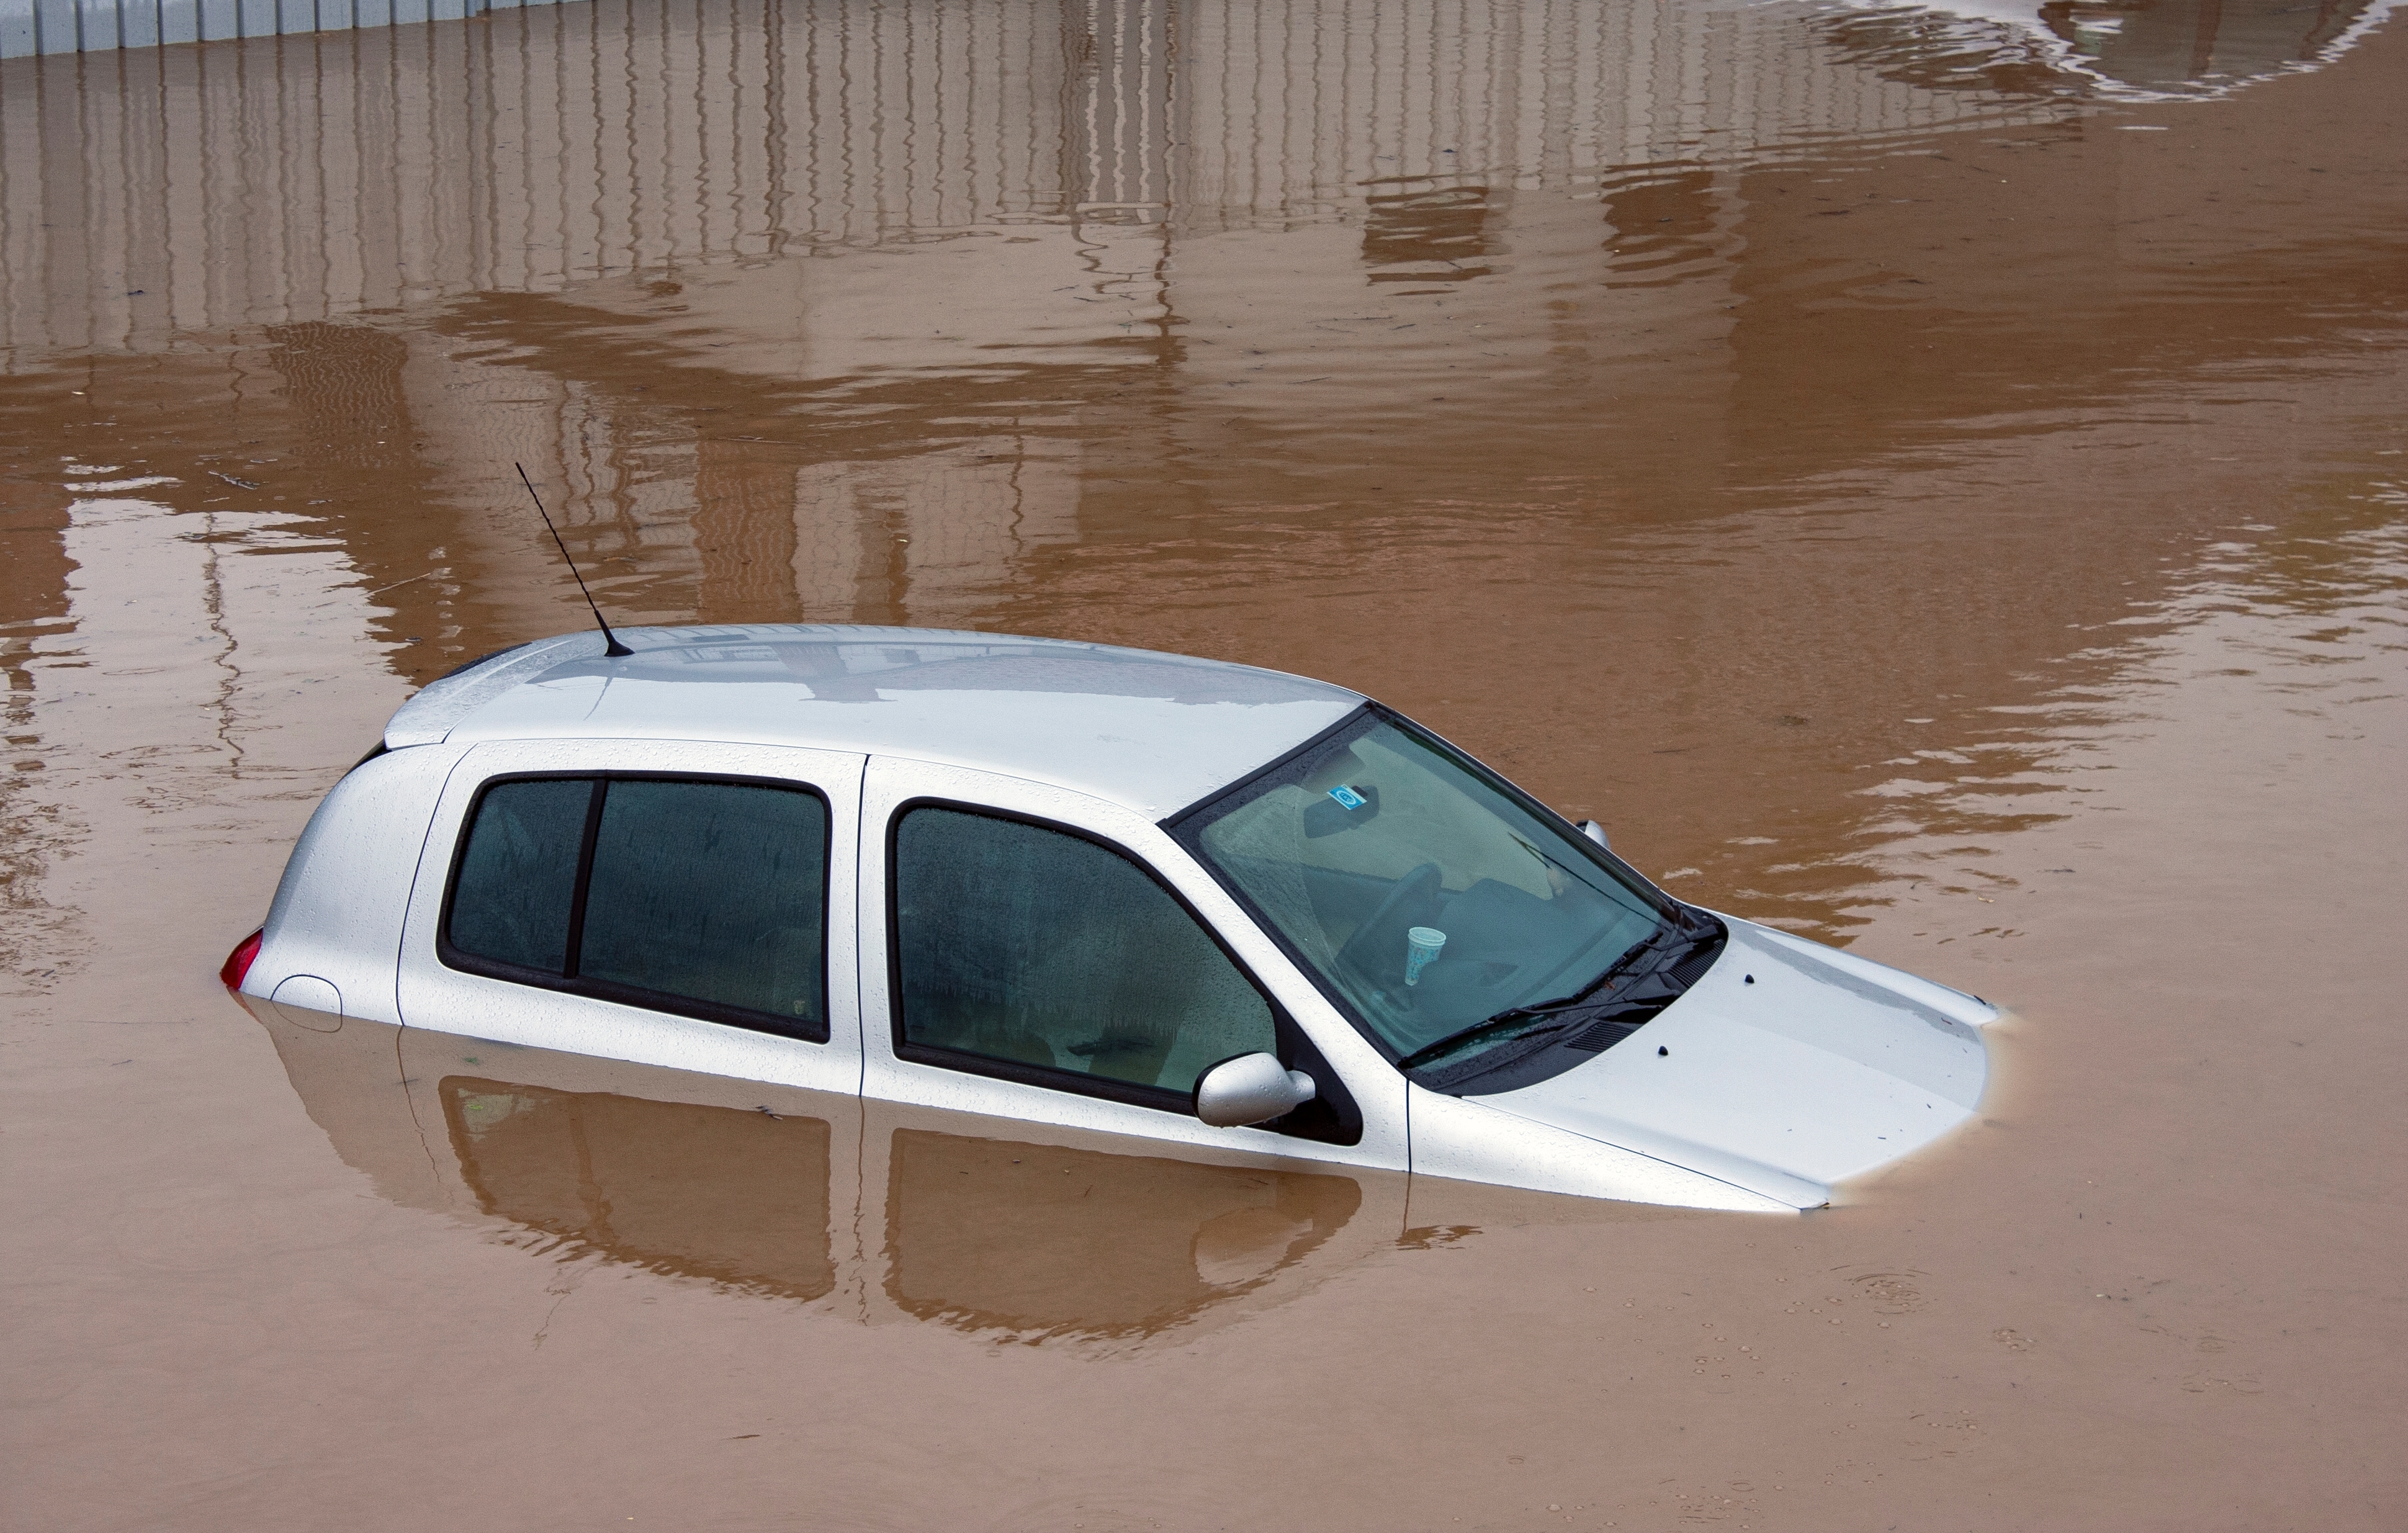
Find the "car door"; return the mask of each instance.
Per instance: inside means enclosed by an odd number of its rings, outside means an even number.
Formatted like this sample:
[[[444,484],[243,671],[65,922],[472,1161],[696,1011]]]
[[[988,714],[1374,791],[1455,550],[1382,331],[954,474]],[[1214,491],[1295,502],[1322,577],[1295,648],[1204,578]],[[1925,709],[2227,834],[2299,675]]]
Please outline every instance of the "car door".
[[[1184,1146],[1196,1153],[1274,1154],[1400,1169],[1406,1165],[1405,1084],[1168,835],[1136,813],[1072,791],[946,765],[872,756],[864,781],[862,865],[864,1095],[873,1098],[1107,1132]],[[1259,1050],[1315,1078],[1316,1098],[1270,1125],[1223,1129],[1201,1124],[1191,1109],[1195,1078],[1218,1061]]]
[[[726,743],[630,740],[532,740],[480,743],[464,756],[444,787],[412,888],[399,963],[399,1009],[407,1027],[850,1094],[858,1092],[860,1058],[854,895],[862,755]]]

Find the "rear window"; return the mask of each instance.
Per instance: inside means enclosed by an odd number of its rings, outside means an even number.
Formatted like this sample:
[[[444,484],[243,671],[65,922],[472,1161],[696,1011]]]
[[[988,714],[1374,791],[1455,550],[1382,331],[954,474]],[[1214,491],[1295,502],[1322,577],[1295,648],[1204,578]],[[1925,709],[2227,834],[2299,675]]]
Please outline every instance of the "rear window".
[[[825,894],[828,873],[826,805],[810,790],[781,784],[645,777],[575,777],[505,781],[487,787],[473,811],[456,866],[439,951],[445,963],[475,973],[821,1041],[825,1041]]]

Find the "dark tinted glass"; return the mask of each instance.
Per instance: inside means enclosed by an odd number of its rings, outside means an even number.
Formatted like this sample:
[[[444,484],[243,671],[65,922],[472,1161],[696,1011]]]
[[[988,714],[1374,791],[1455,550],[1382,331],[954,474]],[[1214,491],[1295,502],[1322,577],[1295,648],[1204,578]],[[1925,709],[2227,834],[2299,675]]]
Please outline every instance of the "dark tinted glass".
[[[1013,821],[940,809],[910,810],[897,829],[895,871],[905,1040],[1129,1084],[1187,1093],[1202,1069],[1233,1054],[1276,1048],[1272,1013],[1263,997],[1173,898],[1128,859],[1081,838]]]
[[[454,948],[476,956],[556,974],[563,972],[576,870],[593,784],[590,780],[509,781],[488,789],[480,804],[462,860],[450,919],[449,938]]]
[[[746,784],[624,780],[609,781],[594,853],[580,951],[579,976],[796,1020],[811,1031],[823,1025],[824,892],[826,877],[826,809],[819,798],[804,792]]]

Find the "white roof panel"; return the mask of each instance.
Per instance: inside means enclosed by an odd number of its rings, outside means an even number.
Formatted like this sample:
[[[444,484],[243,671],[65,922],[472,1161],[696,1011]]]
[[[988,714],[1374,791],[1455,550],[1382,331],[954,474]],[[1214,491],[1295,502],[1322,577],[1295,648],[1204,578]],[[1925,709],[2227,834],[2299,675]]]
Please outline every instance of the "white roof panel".
[[[715,739],[855,752],[943,762],[1074,788],[1158,819],[1227,785],[1335,724],[1365,700],[1350,690],[1278,672],[1178,655],[1043,638],[926,629],[763,624],[618,629],[632,655],[606,659],[598,633],[566,635],[509,651],[429,685],[392,718],[386,745],[538,738]]]

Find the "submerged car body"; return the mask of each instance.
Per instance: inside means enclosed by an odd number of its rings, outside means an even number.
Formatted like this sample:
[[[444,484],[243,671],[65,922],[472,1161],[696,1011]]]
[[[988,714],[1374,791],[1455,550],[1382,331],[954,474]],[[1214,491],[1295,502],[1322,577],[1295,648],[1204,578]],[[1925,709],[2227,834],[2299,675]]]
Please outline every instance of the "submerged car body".
[[[1638,1202],[1770,1211],[1822,1206],[1838,1184],[1931,1142],[1975,1110],[1986,1080],[1986,1002],[1855,956],[1670,899],[1583,832],[1440,739],[1353,691],[1253,667],[1064,641],[908,629],[755,625],[624,630],[624,657],[587,633],[521,645],[431,684],[393,716],[381,746],[330,791],[295,849],[263,931],[229,962],[228,981],[301,1025],[339,1027],[344,1018],[1128,1137],[1203,1158],[1302,1159]]]

